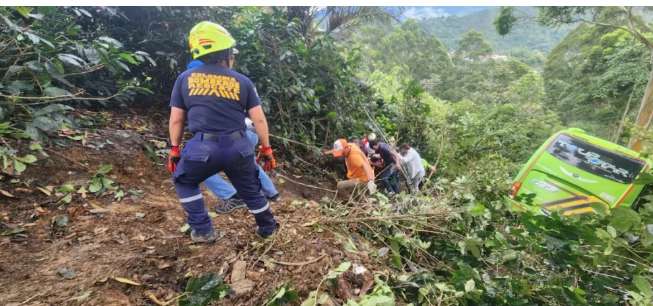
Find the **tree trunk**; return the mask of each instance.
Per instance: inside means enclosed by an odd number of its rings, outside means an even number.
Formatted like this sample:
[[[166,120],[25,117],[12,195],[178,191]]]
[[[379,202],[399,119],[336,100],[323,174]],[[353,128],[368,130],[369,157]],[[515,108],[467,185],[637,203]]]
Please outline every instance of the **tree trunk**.
[[[637,85],[633,85],[633,88],[628,100],[626,107],[623,114],[616,134],[614,138],[614,143],[618,144],[620,135],[622,134],[623,130],[623,125],[628,113],[629,113],[632,100],[632,99],[637,88]]]
[[[650,125],[653,118],[653,71],[652,69],[645,91],[638,113],[636,122],[635,127],[640,129],[643,133]],[[637,152],[639,152],[643,145],[643,140],[639,139],[637,135],[633,135],[629,141],[628,148]],[[652,50],[651,60],[653,61],[653,52]]]

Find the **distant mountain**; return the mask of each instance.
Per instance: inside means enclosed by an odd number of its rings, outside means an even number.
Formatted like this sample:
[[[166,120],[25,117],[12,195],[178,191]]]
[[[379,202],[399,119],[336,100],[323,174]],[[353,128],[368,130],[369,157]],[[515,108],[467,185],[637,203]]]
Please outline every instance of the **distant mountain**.
[[[534,18],[537,14],[537,9],[533,7],[519,7],[520,16],[530,16],[532,19],[526,18],[521,20],[511,33],[503,37],[496,33],[493,23],[499,11],[498,7],[484,9],[460,16],[454,15],[443,17],[433,17],[419,20],[419,25],[428,33],[435,34],[443,43],[448,50],[452,51],[457,48],[459,39],[469,30],[475,29],[483,33],[485,38],[497,53],[508,55],[515,52],[539,51],[547,55],[555,45],[562,40],[573,27],[569,26],[558,28],[543,27],[536,24]]]

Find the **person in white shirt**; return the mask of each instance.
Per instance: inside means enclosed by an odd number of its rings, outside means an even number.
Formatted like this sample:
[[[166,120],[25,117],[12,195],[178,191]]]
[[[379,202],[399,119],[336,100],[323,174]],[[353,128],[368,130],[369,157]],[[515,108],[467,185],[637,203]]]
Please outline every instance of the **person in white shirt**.
[[[419,191],[419,186],[421,181],[425,175],[425,170],[421,158],[416,150],[412,148],[407,144],[403,143],[400,147],[401,153],[403,154],[400,158],[402,163],[407,172],[410,183],[411,194],[416,195]]]

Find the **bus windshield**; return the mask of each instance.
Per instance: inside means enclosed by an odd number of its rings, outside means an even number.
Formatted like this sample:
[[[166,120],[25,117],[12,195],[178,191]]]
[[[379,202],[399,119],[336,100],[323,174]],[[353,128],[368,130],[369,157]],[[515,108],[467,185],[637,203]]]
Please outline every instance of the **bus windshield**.
[[[644,162],[620,154],[572,137],[568,135],[562,134],[556,138],[552,144],[547,148],[547,152],[566,164],[606,179],[625,184],[630,184],[638,176],[645,164]]]

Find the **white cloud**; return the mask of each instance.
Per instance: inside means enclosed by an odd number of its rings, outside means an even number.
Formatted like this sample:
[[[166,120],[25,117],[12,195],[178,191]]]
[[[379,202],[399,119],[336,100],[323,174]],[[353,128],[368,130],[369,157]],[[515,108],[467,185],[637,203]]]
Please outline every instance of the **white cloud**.
[[[437,9],[430,7],[418,7],[420,8],[411,7],[404,11],[404,16],[408,18],[421,19],[431,18],[436,17],[446,17],[451,15],[442,9],[438,8]]]

